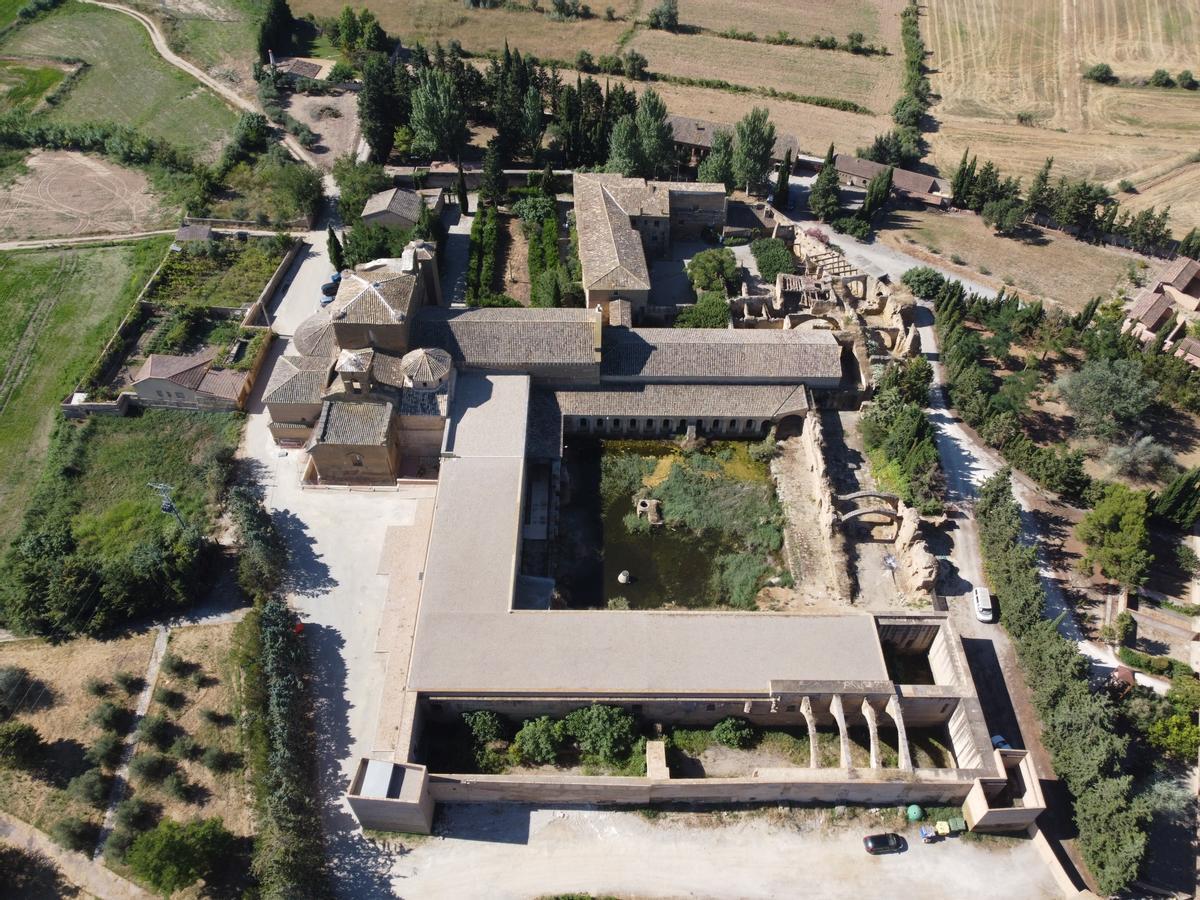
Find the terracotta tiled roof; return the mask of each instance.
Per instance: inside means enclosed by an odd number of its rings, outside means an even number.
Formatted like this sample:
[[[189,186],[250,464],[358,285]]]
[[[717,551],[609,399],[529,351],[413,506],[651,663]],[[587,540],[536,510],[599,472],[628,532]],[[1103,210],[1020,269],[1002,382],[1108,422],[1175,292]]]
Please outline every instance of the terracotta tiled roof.
[[[1166,295],[1159,291],[1144,289],[1137,295],[1127,317],[1155,331],[1166,319],[1174,309],[1173,303]]]
[[[198,389],[216,354],[216,350],[210,348],[195,354],[188,355],[150,354],[133,378],[135,383],[148,378],[158,378],[168,380],[183,387],[194,390]]]
[[[337,351],[337,347],[330,314],[327,310],[323,309],[316,312],[298,326],[292,338],[292,343],[301,355],[331,361]]]
[[[401,188],[393,188],[372,195],[367,201],[360,216],[364,218],[387,212],[413,223],[417,222],[423,202],[422,198],[417,192]]]
[[[392,403],[350,402],[326,401],[314,430],[310,445],[321,443],[354,446],[377,446],[386,443],[394,408]]]
[[[640,417],[651,418],[741,418],[768,419],[781,415],[807,412],[810,407],[807,388],[803,385],[778,384],[760,385],[726,384],[647,384],[634,386],[615,386],[593,390],[557,391],[555,395],[561,414],[568,416]]]
[[[892,185],[894,189],[908,193],[932,195],[945,193],[945,186],[940,178],[893,167]],[[838,172],[856,177],[869,179],[888,169],[885,165],[846,154],[837,154],[835,158],[835,166]]]
[[[198,389],[202,393],[232,401],[238,400],[245,385],[248,377],[247,373],[233,370],[209,370],[203,377]]]
[[[825,380],[841,378],[841,346],[829,331],[754,329],[698,329],[676,328],[639,329],[610,328],[605,330],[601,373],[604,378],[665,381],[691,379],[722,381],[786,380],[793,383],[817,379]]]
[[[328,360],[316,360],[310,357],[282,356],[277,360],[264,392],[263,399],[264,403],[278,403],[309,404],[320,402],[322,393],[328,384],[330,364]]]
[[[426,306],[418,312],[414,326],[413,345],[444,349],[452,359],[468,367],[482,369],[510,369],[530,365],[591,365],[595,363],[594,325],[597,311],[580,309],[541,309],[487,308],[456,310]]]
[[[1158,280],[1173,287],[1177,290],[1184,292],[1191,282],[1200,276],[1200,263],[1187,257],[1181,256],[1170,263],[1160,276]]]
[[[332,321],[366,325],[382,325],[402,323],[409,317],[416,280],[413,275],[386,269],[364,271],[360,269],[357,273],[346,273],[341,280],[335,300],[328,308]]]
[[[436,348],[419,348],[408,353],[401,360],[401,367],[405,375],[414,382],[421,383],[428,383],[442,380],[448,375],[452,365],[452,360],[446,351]]]
[[[723,130],[733,134],[736,128],[730,124],[676,115],[668,115],[667,122],[671,125],[675,142],[685,145],[711,149],[714,133]],[[791,151],[793,158],[799,153],[799,143],[793,135],[777,133],[772,157],[777,161],[783,159],[787,151]]]

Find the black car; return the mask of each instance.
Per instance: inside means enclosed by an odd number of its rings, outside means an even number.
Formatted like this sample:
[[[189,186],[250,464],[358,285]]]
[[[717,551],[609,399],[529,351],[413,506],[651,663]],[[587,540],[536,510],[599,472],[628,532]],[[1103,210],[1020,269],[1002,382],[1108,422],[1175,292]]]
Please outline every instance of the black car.
[[[333,297],[337,294],[339,285],[335,280],[322,285],[321,290],[324,297]]]
[[[878,855],[903,852],[906,843],[900,836],[894,833],[881,833],[867,836],[863,838],[864,847],[869,854]]]

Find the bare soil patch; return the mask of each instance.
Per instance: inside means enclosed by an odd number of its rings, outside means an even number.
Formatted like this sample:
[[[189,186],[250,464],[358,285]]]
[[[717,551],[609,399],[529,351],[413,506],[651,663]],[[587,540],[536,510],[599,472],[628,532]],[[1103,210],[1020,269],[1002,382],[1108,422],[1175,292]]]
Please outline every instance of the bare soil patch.
[[[531,290],[528,267],[528,242],[523,232],[519,218],[515,216],[506,216],[504,220],[505,229],[500,242],[501,260],[496,267],[502,282],[498,289],[527,306],[530,302]]]
[[[103,731],[87,719],[102,700],[87,692],[86,686],[91,679],[109,682],[117,671],[143,675],[150,658],[154,637],[150,632],[110,641],[81,638],[57,645],[34,639],[0,644],[0,666],[16,666],[28,671],[30,678],[21,688],[15,718],[36,727],[47,746],[45,771],[28,773],[0,767],[0,805],[8,812],[46,831],[64,816],[77,815],[99,824],[102,813],[68,796],[64,790],[69,780],[91,766],[84,759],[84,753]],[[113,685],[107,698],[132,710],[135,701]]]
[[[176,210],[166,207],[152,191],[146,175],[99,158],[73,152],[35,151],[26,162],[28,171],[0,190],[0,237],[11,239],[57,237],[97,234],[124,234],[166,227]]]
[[[200,747],[199,753],[215,748],[230,753],[238,752],[236,720],[237,702],[236,674],[228,663],[235,623],[177,628],[170,633],[168,651],[181,657],[188,665],[188,672],[180,677],[161,671],[156,685],[184,694],[185,699],[180,710],[172,710],[155,697],[147,715],[165,715],[174,725],[178,733],[192,738]],[[198,757],[178,759],[179,770],[190,787],[191,803],[171,797],[155,787],[135,783],[135,793],[162,805],[165,816],[181,821],[193,818],[220,817],[231,832],[246,836],[253,832],[252,799],[245,769],[240,757],[228,773],[213,773]],[[226,717],[220,726],[206,721],[202,713],[210,709]],[[139,746],[139,752],[150,748]]]
[[[296,93],[288,99],[287,109],[297,120],[311,128],[318,138],[318,142],[310,151],[324,170],[331,171],[335,160],[342,156],[354,153],[357,147],[360,132],[357,114],[357,95],[348,91],[337,95],[312,96]]]
[[[1024,240],[998,236],[983,224],[982,219],[972,213],[900,210],[892,212],[879,238],[913,256],[961,273],[963,277],[998,288],[1007,287],[1028,298],[1041,297],[1076,312],[1094,296],[1109,296],[1125,284],[1131,264],[1136,266],[1140,257],[1111,248],[1092,245],[1053,231],[1043,231]]]

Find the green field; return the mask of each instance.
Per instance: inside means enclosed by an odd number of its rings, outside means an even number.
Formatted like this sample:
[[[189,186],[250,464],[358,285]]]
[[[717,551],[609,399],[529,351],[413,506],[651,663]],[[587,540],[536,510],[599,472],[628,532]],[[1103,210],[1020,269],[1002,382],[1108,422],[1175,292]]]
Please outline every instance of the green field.
[[[194,79],[163,61],[154,51],[147,33],[139,23],[123,14],[70,2],[59,10],[13,32],[0,45],[4,54],[82,58],[91,65],[60,105],[49,115],[55,120],[72,122],[109,121],[132,126],[149,136],[159,138],[211,158],[230,134],[237,117],[217,96],[197,84]]]
[[[240,414],[161,410],[152,410],[127,418],[96,417],[89,423],[91,430],[84,441],[81,468],[83,477],[74,483],[82,486],[79,508],[71,527],[81,549],[104,556],[118,556],[137,544],[175,528],[174,520],[161,511],[159,497],[145,486],[152,481],[174,486],[174,500],[186,522],[209,534],[216,517],[216,506],[222,486],[219,478],[210,479],[208,463],[224,451],[231,454],[238,442],[242,421]]]
[[[19,10],[25,5],[26,0],[0,0],[0,27],[6,26],[15,21]]]
[[[62,81],[66,73],[61,69],[50,66],[29,66],[10,61],[0,61],[0,89],[4,90],[0,98],[0,114],[16,111],[31,111],[41,99]]]
[[[161,259],[170,238],[163,237],[118,246],[50,251],[26,251],[0,254],[0,304],[6,312],[0,320],[0,546],[7,543],[17,529],[41,467],[59,403],[94,362],[140,288]]]

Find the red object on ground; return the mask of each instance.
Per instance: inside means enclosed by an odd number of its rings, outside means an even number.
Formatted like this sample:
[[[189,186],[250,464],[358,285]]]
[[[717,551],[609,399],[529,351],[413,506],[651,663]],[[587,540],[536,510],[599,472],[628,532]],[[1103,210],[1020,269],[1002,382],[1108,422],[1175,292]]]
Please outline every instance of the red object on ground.
[[[298,635],[303,633],[304,629],[304,623],[299,621],[294,625],[294,633]]]

